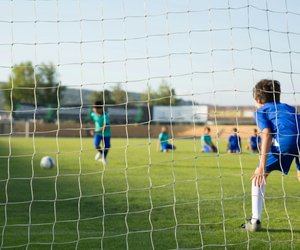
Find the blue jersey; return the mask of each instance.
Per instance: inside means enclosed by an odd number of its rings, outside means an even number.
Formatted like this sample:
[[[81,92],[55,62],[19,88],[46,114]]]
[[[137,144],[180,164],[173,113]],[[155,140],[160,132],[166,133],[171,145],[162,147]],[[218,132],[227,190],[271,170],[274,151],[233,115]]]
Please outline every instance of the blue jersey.
[[[257,148],[259,144],[260,145],[261,143],[261,137],[259,136],[251,136],[249,139],[250,144],[252,148]]]
[[[255,117],[257,125],[262,132],[265,128],[269,128],[272,134],[274,140],[273,146],[278,148],[278,152],[283,153],[287,153],[298,154],[299,137],[300,127],[299,125],[300,121],[299,117],[295,108],[287,104],[281,103],[276,103],[270,102],[265,104],[261,107],[255,112]]]
[[[240,136],[238,136],[230,135],[228,139],[229,145],[230,143],[230,148],[235,149],[239,149],[240,143],[241,143],[241,139]]]

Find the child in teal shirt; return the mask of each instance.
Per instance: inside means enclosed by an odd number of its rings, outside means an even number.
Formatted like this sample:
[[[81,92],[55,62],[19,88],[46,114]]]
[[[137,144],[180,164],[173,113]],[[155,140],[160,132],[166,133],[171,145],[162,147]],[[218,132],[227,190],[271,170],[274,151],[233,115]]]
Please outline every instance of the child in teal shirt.
[[[168,143],[169,136],[168,135],[167,129],[164,125],[161,129],[161,133],[159,135],[159,142],[158,146],[160,143],[160,148],[161,152],[168,152],[168,150],[174,150],[177,148],[173,145]]]
[[[204,132],[200,139],[201,141],[202,150],[200,151],[207,153],[213,152],[217,152],[217,147],[213,144],[212,139],[210,133],[211,129],[208,127],[204,127]]]
[[[96,149],[98,152],[95,157],[95,160],[100,161],[102,161],[105,166],[107,163],[107,157],[109,150],[111,146],[110,142],[111,136],[110,120],[109,115],[108,113],[104,112],[103,103],[100,101],[96,101],[93,106],[93,110],[90,115],[91,118],[95,124],[95,128],[93,132],[94,136],[94,145]],[[100,145],[102,140],[103,142],[103,150]]]

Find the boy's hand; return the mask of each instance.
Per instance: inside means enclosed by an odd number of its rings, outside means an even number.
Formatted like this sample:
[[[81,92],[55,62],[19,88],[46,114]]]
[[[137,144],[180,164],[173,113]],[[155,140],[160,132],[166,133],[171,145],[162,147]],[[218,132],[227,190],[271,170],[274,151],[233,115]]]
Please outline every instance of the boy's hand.
[[[265,186],[267,184],[266,181],[266,177],[267,175],[264,168],[262,167],[257,167],[255,171],[253,176],[251,178],[252,182],[253,180],[256,187],[256,184],[259,188],[264,182]]]
[[[94,136],[94,130],[92,128],[90,131],[90,135],[93,136]]]

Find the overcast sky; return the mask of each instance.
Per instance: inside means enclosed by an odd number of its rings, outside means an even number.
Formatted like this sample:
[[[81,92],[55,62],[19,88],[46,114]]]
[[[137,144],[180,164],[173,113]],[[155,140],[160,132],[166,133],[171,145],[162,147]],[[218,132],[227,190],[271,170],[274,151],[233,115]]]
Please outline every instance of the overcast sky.
[[[31,60],[36,65],[42,62],[51,62],[57,65],[60,78],[63,85],[88,89],[101,90],[119,83],[129,91],[145,91],[149,85],[155,90],[164,78],[182,98],[195,100],[200,103],[208,103],[222,105],[248,105],[253,103],[251,91],[255,82],[262,78],[274,78],[282,81],[283,100],[291,104],[300,103],[300,74],[300,2],[293,0],[280,1],[248,0],[218,0],[214,1],[190,0],[36,0],[0,0],[0,81],[6,81],[10,73],[10,67],[18,62]]]

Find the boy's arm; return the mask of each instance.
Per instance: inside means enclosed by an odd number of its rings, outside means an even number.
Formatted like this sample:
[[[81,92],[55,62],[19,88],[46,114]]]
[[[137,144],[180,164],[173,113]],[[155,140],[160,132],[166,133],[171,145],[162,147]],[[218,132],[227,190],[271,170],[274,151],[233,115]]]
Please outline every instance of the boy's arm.
[[[101,119],[100,125],[99,123],[100,129],[96,132],[101,132],[101,133],[105,131],[106,127],[105,121],[105,117],[102,121]]]
[[[210,146],[206,141],[204,136],[203,140],[202,140],[204,145],[209,146]]]
[[[94,132],[95,132],[94,128],[91,127],[93,126],[90,122],[88,123],[90,130],[90,135],[93,136],[94,136]],[[89,116],[90,120],[94,122],[94,119],[93,112],[92,110],[89,114]]]
[[[213,145],[212,140],[210,135],[209,134],[210,140],[209,138],[209,142],[204,141],[206,142],[205,143],[212,151],[213,149]]]
[[[267,176],[266,169],[266,164],[268,157],[268,153],[269,153],[272,142],[272,136],[271,132],[269,128],[265,128],[262,132],[261,150],[261,154],[259,166],[255,171],[254,174],[251,178],[251,180],[254,180],[255,185],[257,185],[260,187],[264,182],[266,185],[266,174]]]

